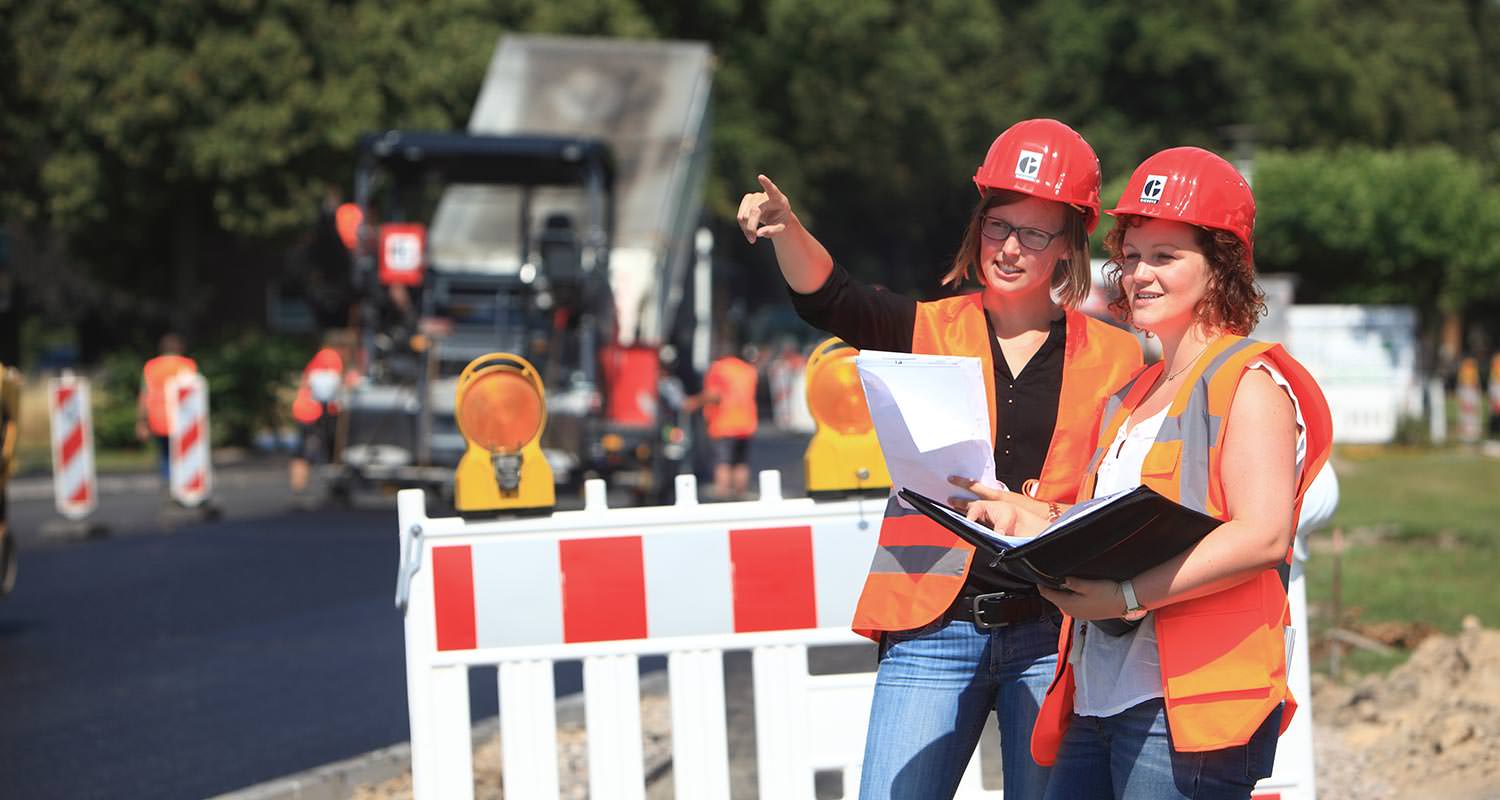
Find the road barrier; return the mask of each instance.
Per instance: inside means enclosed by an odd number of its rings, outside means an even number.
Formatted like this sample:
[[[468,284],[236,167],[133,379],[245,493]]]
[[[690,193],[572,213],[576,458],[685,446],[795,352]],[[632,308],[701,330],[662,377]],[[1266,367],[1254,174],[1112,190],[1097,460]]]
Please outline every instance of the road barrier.
[[[169,494],[183,506],[194,507],[201,505],[212,492],[212,468],[210,454],[208,387],[205,377],[196,372],[179,372],[167,381],[166,388],[166,404],[169,423]]]
[[[59,513],[70,520],[82,520],[95,510],[98,502],[93,445],[93,437],[89,381],[66,372],[62,376],[49,380],[48,389],[55,505]]]
[[[692,476],[678,477],[675,506],[608,509],[603,481],[587,482],[585,509],[544,516],[485,521],[427,517],[423,491],[406,489],[398,495],[400,565],[395,600],[404,611],[414,797],[421,800],[474,797],[468,669],[497,666],[504,796],[530,799],[560,796],[553,663],[582,660],[590,795],[600,800],[645,798],[638,657],[666,655],[669,675],[675,797],[713,800],[730,797],[723,661],[724,651],[751,651],[759,797],[778,800],[812,799],[815,773],[839,772],[850,798],[858,781],[874,673],[812,675],[808,667],[808,647],[865,642],[847,629],[877,540],[884,498],[823,502],[781,498],[778,473],[762,472],[758,501],[698,505]],[[1311,798],[1311,752],[1278,754],[1277,772],[1260,787],[1266,797]],[[958,798],[999,798],[1000,792],[982,787],[977,753],[963,777]],[[1292,682],[1307,707],[1306,664]]]

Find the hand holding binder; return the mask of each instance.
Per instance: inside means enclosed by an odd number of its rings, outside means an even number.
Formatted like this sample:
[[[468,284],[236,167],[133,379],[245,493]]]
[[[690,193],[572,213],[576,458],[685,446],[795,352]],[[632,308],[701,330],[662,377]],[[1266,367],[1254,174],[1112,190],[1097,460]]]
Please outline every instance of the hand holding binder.
[[[1221,524],[1220,520],[1173,502],[1147,487],[1143,486],[1076,505],[1035,537],[1028,539],[1001,536],[944,504],[904,487],[898,493],[907,503],[976,548],[979,554],[972,569],[995,569],[1010,578],[1055,589],[1061,588],[1064,577],[1076,577],[1120,581],[1133,577],[1187,549]]]

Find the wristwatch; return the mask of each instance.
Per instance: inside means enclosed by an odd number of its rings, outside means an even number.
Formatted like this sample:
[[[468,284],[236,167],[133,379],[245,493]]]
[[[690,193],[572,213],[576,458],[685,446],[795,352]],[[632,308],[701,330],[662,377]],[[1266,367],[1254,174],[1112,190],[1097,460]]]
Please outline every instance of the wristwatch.
[[[1135,621],[1141,619],[1148,613],[1146,608],[1139,603],[1131,580],[1127,579],[1118,583],[1126,604],[1125,613],[1121,616],[1128,621]]]

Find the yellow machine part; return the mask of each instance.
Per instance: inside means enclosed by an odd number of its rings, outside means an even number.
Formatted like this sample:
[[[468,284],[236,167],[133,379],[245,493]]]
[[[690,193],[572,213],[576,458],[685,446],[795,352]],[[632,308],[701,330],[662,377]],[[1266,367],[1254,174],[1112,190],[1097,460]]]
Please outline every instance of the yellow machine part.
[[[870,416],[866,400],[854,361],[858,351],[837,338],[829,338],[814,348],[806,369],[806,390],[809,409],[818,428],[804,453],[806,488],[809,493],[842,492],[889,488],[891,480]]]
[[[460,375],[456,390],[455,407],[458,426],[468,445],[455,473],[455,507],[461,512],[545,511],[555,506],[555,479],[539,444],[546,420],[545,390],[539,374],[525,358],[507,353],[492,353],[474,359]]]
[[[10,475],[15,471],[16,463],[14,458],[20,414],[20,399],[22,384],[20,373],[13,368],[0,364],[0,491],[4,488]]]

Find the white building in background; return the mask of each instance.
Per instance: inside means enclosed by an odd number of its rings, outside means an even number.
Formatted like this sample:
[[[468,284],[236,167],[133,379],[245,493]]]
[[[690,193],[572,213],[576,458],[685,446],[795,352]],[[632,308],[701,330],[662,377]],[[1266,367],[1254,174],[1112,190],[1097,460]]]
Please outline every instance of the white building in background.
[[[1327,398],[1333,415],[1335,441],[1350,443],[1389,443],[1395,439],[1398,420],[1413,406],[1412,398],[1420,398],[1420,383],[1416,369],[1417,347],[1417,320],[1414,308],[1401,306],[1319,305],[1293,305],[1288,311],[1288,348],[1315,375]]]

